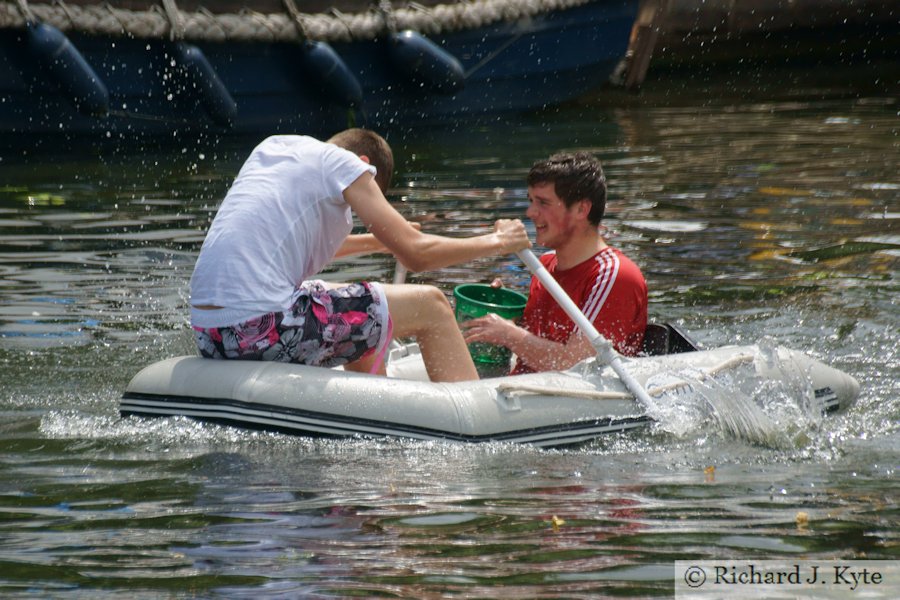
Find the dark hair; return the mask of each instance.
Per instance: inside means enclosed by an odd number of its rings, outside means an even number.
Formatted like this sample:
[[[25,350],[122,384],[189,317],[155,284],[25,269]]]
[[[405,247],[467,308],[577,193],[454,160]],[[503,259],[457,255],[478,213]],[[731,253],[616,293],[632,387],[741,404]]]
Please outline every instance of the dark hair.
[[[553,183],[557,194],[569,208],[578,201],[586,199],[593,203],[588,215],[588,221],[594,225],[599,225],[604,215],[607,195],[606,181],[600,161],[590,154],[585,152],[553,154],[549,159],[537,161],[532,167],[526,179],[528,186],[544,183]]]
[[[394,166],[393,152],[387,142],[379,135],[372,131],[360,128],[352,128],[343,131],[331,137],[328,142],[352,152],[360,156],[367,156],[371,165],[375,166],[377,170],[375,181],[385,194],[391,183]]]

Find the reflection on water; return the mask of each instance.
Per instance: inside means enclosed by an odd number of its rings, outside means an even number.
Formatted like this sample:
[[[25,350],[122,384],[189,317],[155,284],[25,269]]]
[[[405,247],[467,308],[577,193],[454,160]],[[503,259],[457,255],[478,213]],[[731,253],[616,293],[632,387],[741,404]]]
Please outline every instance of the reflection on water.
[[[797,427],[797,416],[776,406],[784,391],[763,389],[795,443],[763,449],[687,424],[682,432],[654,430],[560,452],[502,445],[472,446],[395,441],[314,441],[198,424],[179,419],[152,421],[117,418],[116,401],[129,377],[142,366],[165,356],[194,352],[187,322],[187,283],[206,226],[253,140],[180,150],[20,161],[5,155],[0,163],[0,474],[0,588],[4,595],[158,595],[312,596],[457,594],[470,597],[596,596],[664,596],[671,593],[671,561],[688,557],[895,558],[900,361],[898,357],[897,268],[900,257],[897,104],[881,99],[601,109],[579,104],[516,124],[394,137],[399,169],[392,200],[404,214],[421,219],[424,230],[461,236],[486,230],[496,218],[522,216],[527,205],[523,177],[532,162],[557,149],[588,149],[602,158],[612,190],[605,233],[641,265],[651,289],[651,317],[678,322],[705,346],[763,341],[800,349],[857,377],[864,389],[857,405],[844,415]],[[409,277],[450,291],[455,284],[502,276],[508,285],[525,292],[529,273],[512,257],[499,257]],[[338,263],[327,277],[389,279],[394,265],[389,256]]]

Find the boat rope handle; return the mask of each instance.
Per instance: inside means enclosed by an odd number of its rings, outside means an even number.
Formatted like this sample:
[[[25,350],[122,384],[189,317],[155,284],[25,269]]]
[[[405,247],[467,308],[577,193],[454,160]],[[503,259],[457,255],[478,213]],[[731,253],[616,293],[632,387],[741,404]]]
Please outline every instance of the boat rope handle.
[[[179,10],[176,4],[175,0],[161,0],[162,6],[170,24],[170,31],[169,35],[171,41],[180,40],[184,38],[184,24]]]
[[[497,386],[497,391],[501,393],[520,393],[558,397],[567,397],[600,400],[611,400],[632,399],[633,395],[627,392],[609,391],[581,390],[569,390],[567,391],[549,387],[541,386],[524,385],[509,383],[504,383]]]
[[[33,13],[30,8],[27,0],[17,0],[17,4],[23,18],[25,19],[26,23],[31,23],[35,22],[35,18]]]
[[[741,354],[724,361],[715,367],[704,372],[704,379],[718,375],[722,371],[740,366],[747,363],[753,362],[756,358],[751,354]]]
[[[298,9],[294,0],[281,0],[286,11],[290,16],[302,41],[307,41],[308,38],[302,14],[299,9]]]
[[[507,40],[497,48],[492,51],[480,61],[465,72],[465,77],[468,79],[473,74],[491,62],[507,49],[510,46],[519,40],[524,34],[524,30],[521,30]]]
[[[390,0],[381,0],[377,3],[376,10],[382,20],[386,33],[393,34],[397,32],[397,25],[396,20]]]
[[[510,383],[503,383],[496,388],[499,393],[520,393],[558,397],[567,397],[600,400],[617,400],[634,398],[633,394],[626,392],[586,390],[572,390],[568,391],[551,387]],[[754,361],[754,356],[750,354],[742,354],[730,358],[711,368],[700,372],[698,381],[703,381],[716,376],[726,370],[738,367]],[[691,387],[691,382],[682,380],[647,389],[647,393],[652,396],[657,396],[676,389]]]

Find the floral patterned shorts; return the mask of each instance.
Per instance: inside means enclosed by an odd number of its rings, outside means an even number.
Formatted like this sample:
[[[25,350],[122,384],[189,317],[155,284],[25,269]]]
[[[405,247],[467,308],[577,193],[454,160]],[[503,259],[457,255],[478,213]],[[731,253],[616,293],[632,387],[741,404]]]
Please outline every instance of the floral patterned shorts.
[[[193,327],[200,354],[206,358],[280,361],[326,367],[332,367],[349,363],[386,348],[390,335],[390,326],[386,300],[380,285],[376,283],[356,283],[336,289],[325,289],[321,281],[306,281],[295,290],[294,300],[289,311],[269,313],[233,326],[209,328]]]

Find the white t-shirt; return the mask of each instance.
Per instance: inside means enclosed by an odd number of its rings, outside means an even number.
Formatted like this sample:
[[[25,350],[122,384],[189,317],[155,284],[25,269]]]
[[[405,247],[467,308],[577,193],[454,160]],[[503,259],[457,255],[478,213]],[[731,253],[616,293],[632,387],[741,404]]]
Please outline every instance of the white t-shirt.
[[[318,273],[334,256],[352,229],[351,209],[343,197],[343,191],[367,171],[374,175],[376,170],[351,152],[310,137],[285,135],[269,137],[256,147],[246,161],[218,210],[203,244],[191,280],[191,305],[221,305],[221,310],[191,309],[192,325],[204,328],[233,325],[264,313],[282,311],[290,307],[296,286]]]

